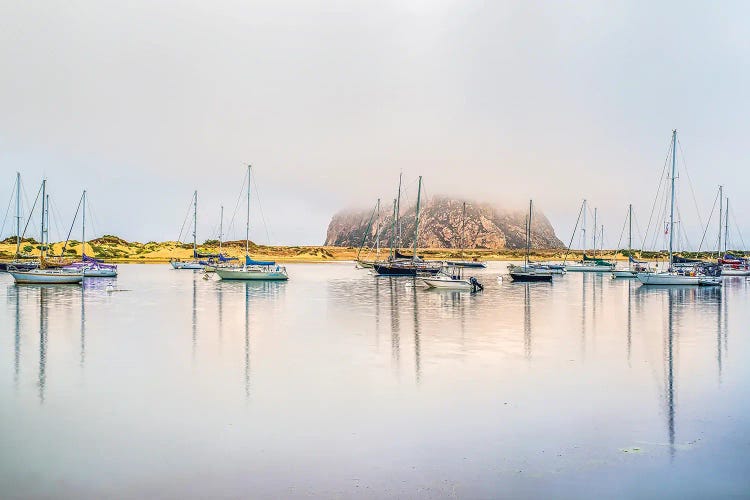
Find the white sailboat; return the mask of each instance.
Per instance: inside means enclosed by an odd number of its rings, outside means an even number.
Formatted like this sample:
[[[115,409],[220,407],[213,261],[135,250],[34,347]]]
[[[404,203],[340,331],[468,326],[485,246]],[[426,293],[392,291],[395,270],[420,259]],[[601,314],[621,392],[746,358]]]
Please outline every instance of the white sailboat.
[[[249,232],[250,210],[250,192],[251,166],[248,166],[247,197],[246,224],[246,247],[245,264],[241,267],[224,268],[220,267],[216,268],[215,273],[223,280],[262,281],[284,281],[288,280],[288,275],[285,267],[277,265],[274,261],[256,261],[250,258],[249,253]]]
[[[66,269],[84,272],[84,277],[105,278],[112,278],[117,276],[117,266],[113,264],[106,264],[101,260],[90,257],[86,255],[86,234],[85,229],[86,217],[86,205],[87,193],[84,189],[81,200],[82,210],[82,256],[80,262],[75,262],[64,268]],[[67,239],[66,244],[63,248],[63,255],[67,246]],[[73,225],[70,226],[72,231]],[[75,223],[75,216],[73,223]]]
[[[648,271],[648,269],[645,262],[635,260],[632,256],[632,224],[633,216],[632,205],[630,203],[628,213],[628,225],[629,229],[628,234],[628,269],[615,269],[612,273],[612,278],[615,279],[621,278],[630,279],[635,279],[637,272],[643,272]]]
[[[10,266],[7,271],[13,276],[16,284],[80,284],[84,276],[82,271],[59,268],[49,269],[45,268],[45,257],[49,243],[48,229],[49,225],[49,210],[46,192],[46,179],[42,181],[41,194],[42,203],[41,212],[40,262],[41,262],[40,268],[29,270],[19,270]]]
[[[726,213],[724,221],[722,221],[723,198],[723,187],[719,185],[719,201],[720,205],[719,220],[719,228],[718,263],[721,267],[721,275],[730,277],[739,276],[750,276],[750,265],[746,258],[738,257],[729,253],[729,198],[726,198]],[[722,223],[724,223],[724,245],[722,249]]]
[[[170,259],[170,263],[173,269],[178,270],[203,270],[203,265],[197,259],[197,190],[194,191],[193,204],[193,248],[193,260],[187,261],[182,261],[178,259]]]
[[[583,237],[583,256],[580,262],[573,264],[566,264],[563,262],[565,272],[610,272],[614,270],[615,264],[596,258],[596,208],[594,212],[594,234],[593,239],[594,253],[594,257],[588,257],[586,254],[586,244],[587,246],[586,229],[587,200],[584,199],[581,210],[583,217],[582,233]],[[571,245],[573,240],[571,236]]]
[[[706,285],[716,285],[721,283],[721,277],[711,277],[702,275],[694,270],[683,269],[676,271],[674,265],[673,242],[673,236],[675,224],[674,218],[675,206],[676,153],[677,135],[677,130],[674,129],[672,139],[672,157],[670,199],[670,216],[668,229],[669,233],[669,266],[666,272],[638,272],[636,275],[637,279],[644,285],[691,285],[695,286]]]

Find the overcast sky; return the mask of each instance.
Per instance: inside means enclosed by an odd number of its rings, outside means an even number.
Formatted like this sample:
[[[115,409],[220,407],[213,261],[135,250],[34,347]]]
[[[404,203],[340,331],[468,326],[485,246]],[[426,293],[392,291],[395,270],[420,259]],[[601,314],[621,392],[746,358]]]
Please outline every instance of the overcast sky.
[[[141,241],[177,238],[194,188],[199,190],[199,240],[213,236],[223,202],[228,226],[248,162],[253,164],[272,244],[321,244],[331,215],[342,207],[371,207],[377,198],[393,199],[399,172],[403,170],[413,202],[416,176],[423,175],[426,194],[450,194],[522,209],[530,197],[551,220],[560,238],[567,242],[583,197],[598,207],[610,247],[616,245],[629,201],[645,227],[673,127],[677,128],[703,219],[707,217],[719,183],[725,184],[738,220],[750,243],[748,184],[748,118],[750,114],[750,10],[748,2],[576,2],[490,1],[195,2],[109,1],[26,2],[2,0],[0,6],[0,191],[3,215],[17,169],[21,172],[31,198],[45,174],[55,203],[66,225],[84,187],[90,194],[97,230]],[[686,224],[697,223],[692,195],[681,199]],[[252,238],[265,243],[265,230],[255,209]]]

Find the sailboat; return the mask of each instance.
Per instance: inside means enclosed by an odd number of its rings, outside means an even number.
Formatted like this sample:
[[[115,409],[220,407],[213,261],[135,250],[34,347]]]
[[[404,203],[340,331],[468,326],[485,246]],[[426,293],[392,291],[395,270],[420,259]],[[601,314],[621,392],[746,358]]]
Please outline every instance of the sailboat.
[[[251,258],[249,254],[249,232],[250,214],[251,166],[248,166],[246,225],[246,253],[244,266],[240,267],[217,267],[215,273],[223,280],[242,280],[247,281],[251,280],[266,281],[284,281],[288,280],[288,275],[285,267],[277,265],[274,261],[256,261]]]
[[[170,263],[173,269],[178,270],[202,270],[204,266],[198,259],[197,244],[197,190],[195,190],[193,198],[193,234],[192,232],[193,240],[193,259],[189,261],[182,261],[178,259],[170,259]]]
[[[356,263],[356,267],[359,269],[372,269],[374,265],[380,258],[380,203],[381,201],[379,197],[375,208],[371,216],[366,229],[363,234],[362,241],[357,254]],[[372,226],[373,218],[377,219],[376,220],[375,245],[376,254],[375,255],[375,260],[367,260],[360,257],[365,246],[366,240]]]
[[[420,273],[436,274],[439,270],[440,266],[433,263],[426,262],[417,255],[417,248],[419,229],[419,222],[421,195],[422,176],[419,176],[415,223],[415,233],[413,245],[413,252],[411,256],[407,256],[399,253],[396,244],[396,240],[398,212],[398,205],[394,203],[394,224],[391,241],[391,254],[388,261],[375,262],[373,266],[374,271],[377,275],[384,276],[406,276],[415,277]]]
[[[81,200],[82,208],[82,256],[81,261],[72,263],[64,268],[75,271],[82,271],[85,277],[106,277],[111,278],[117,276],[117,266],[113,264],[106,264],[101,260],[86,255],[86,235],[85,231],[86,217],[86,203],[87,193],[84,189]],[[64,255],[67,245],[67,240],[62,252]],[[75,224],[75,216],[72,224]]]
[[[676,156],[677,134],[676,128],[672,134],[672,159],[670,185],[670,215],[668,228],[669,236],[669,266],[666,272],[638,272],[636,275],[637,279],[644,285],[719,285],[721,282],[721,277],[706,276],[693,268],[682,268],[678,270],[674,267],[675,259],[673,251],[675,219],[674,221],[675,205]]]
[[[7,271],[9,267],[19,270],[29,270],[39,268],[39,262],[30,256],[25,256],[21,254],[21,243],[23,236],[21,229],[21,222],[22,218],[21,211],[21,181],[20,172],[17,172],[15,186],[16,222],[16,248],[13,260],[0,262],[0,271]]]
[[[49,215],[48,198],[46,194],[46,179],[42,181],[41,194],[42,203],[41,212],[40,263],[40,268],[29,270],[20,270],[12,266],[8,266],[8,271],[13,277],[17,284],[80,284],[84,277],[82,271],[59,268],[54,268],[50,269],[45,267],[45,259],[49,245],[48,227],[49,221]]]
[[[633,252],[632,247],[632,222],[633,218],[632,205],[630,203],[628,211],[628,225],[629,229],[628,234],[628,268],[623,270],[615,269],[612,273],[612,279],[622,278],[635,279],[637,271],[638,272],[648,271],[647,264],[646,262],[635,260],[632,255]]]
[[[750,276],[750,265],[747,259],[731,254],[728,249],[729,243],[729,198],[726,198],[726,214],[723,222],[722,214],[723,204],[722,200],[723,192],[723,187],[719,186],[719,201],[720,205],[719,220],[719,236],[718,255],[719,253],[718,263],[721,267],[721,276]],[[724,223],[724,245],[722,250],[722,223]]]
[[[530,267],[531,230],[531,226],[533,210],[533,201],[530,199],[529,208],[529,213],[526,219],[526,252],[523,266],[517,266],[513,265],[509,266],[509,271],[511,278],[514,282],[551,282],[553,274],[551,270],[540,269],[535,267]]]
[[[485,263],[477,260],[468,261],[464,260],[458,261],[447,261],[446,264],[453,266],[471,268],[485,268],[487,267]],[[465,235],[466,213],[466,204],[467,203],[463,202],[462,219],[462,226],[460,246],[460,255],[462,258],[464,254],[465,242]]]
[[[204,272],[207,273],[215,272],[216,268],[221,267],[236,267],[236,265],[231,262],[238,260],[236,257],[229,257],[223,254],[222,244],[223,246],[223,232],[224,210],[223,204],[220,208],[220,219],[218,240],[219,242],[219,254],[202,254],[198,253],[197,257],[203,258],[209,260],[201,260],[200,262],[203,266]]]
[[[581,209],[583,217],[583,224],[582,229],[584,250],[582,260],[576,264],[564,265],[566,272],[610,272],[614,270],[615,264],[606,261],[596,257],[596,209],[594,209],[594,233],[593,238],[594,256],[589,258],[586,254],[586,246],[587,242],[586,235],[586,226],[587,200],[583,199],[583,204]],[[572,245],[572,237],[571,242]]]

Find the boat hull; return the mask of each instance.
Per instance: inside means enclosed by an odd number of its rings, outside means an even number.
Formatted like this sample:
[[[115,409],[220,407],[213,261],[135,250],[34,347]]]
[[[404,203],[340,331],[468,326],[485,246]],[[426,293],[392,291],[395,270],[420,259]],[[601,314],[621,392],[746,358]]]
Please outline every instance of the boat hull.
[[[83,273],[69,273],[41,272],[29,271],[25,272],[13,271],[9,271],[17,284],[80,284],[83,279]]]
[[[14,269],[20,271],[27,271],[39,268],[39,262],[0,262],[0,271],[5,272]]]
[[[724,276],[750,276],[750,270],[734,269],[722,269],[721,271],[721,275]]]
[[[202,270],[204,266],[198,262],[190,262],[170,261],[172,268],[176,270]]]
[[[395,276],[416,277],[418,273],[424,273],[435,274],[440,270],[437,268],[422,267],[398,265],[374,264],[373,268],[377,275],[384,276]]]
[[[635,279],[637,274],[635,271],[627,270],[617,270],[612,272],[612,278],[615,279]]]
[[[430,288],[439,289],[466,290],[472,290],[472,285],[468,280],[460,279],[456,280],[452,279],[443,279],[436,277],[431,278],[425,277],[420,279]]]
[[[485,268],[487,267],[486,263],[482,262],[472,261],[447,261],[446,264],[457,267],[470,268]]]
[[[695,286],[704,285],[716,282],[720,282],[720,278],[711,278],[704,276],[696,276],[682,275],[670,273],[637,273],[636,277],[638,281],[645,285],[672,285]]]
[[[284,281],[288,280],[288,275],[283,271],[278,271],[274,270],[270,271],[258,269],[259,270],[241,268],[237,269],[225,269],[217,268],[215,272],[222,280],[251,281]]]
[[[592,272],[596,273],[611,272],[614,270],[614,265],[565,265],[565,272]]]
[[[520,271],[511,271],[510,274],[512,281],[517,282],[552,282],[552,272]]]
[[[117,270],[113,269],[87,269],[83,272],[84,277],[105,278],[117,277]]]

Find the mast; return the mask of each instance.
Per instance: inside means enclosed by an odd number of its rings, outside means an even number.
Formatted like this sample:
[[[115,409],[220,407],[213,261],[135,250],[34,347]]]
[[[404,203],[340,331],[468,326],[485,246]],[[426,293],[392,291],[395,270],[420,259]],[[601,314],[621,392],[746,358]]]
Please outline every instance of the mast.
[[[418,231],[420,210],[422,176],[419,176],[418,187],[418,192],[416,208],[415,227],[415,233],[414,240],[412,261],[416,263],[417,257]]]
[[[593,225],[594,223],[593,240],[593,257],[596,257],[597,245],[597,239],[596,241],[597,233],[597,209],[595,206],[594,211],[594,220]]]
[[[462,227],[460,243],[460,254],[462,258],[464,254],[465,238],[465,233],[466,211],[466,202],[463,202],[462,219]]]
[[[85,255],[85,246],[86,242],[85,231],[85,227],[86,205],[86,190],[84,190],[83,193],[82,207],[83,211],[82,216],[82,259]]]
[[[248,165],[248,175],[247,196],[246,219],[246,257],[249,253],[249,228],[250,206],[250,191],[251,169],[251,165]]]
[[[380,198],[378,198],[377,203],[377,210],[376,208],[377,213],[376,218],[377,216],[376,229],[376,260],[379,260],[380,244],[379,238],[380,232]]]
[[[394,197],[393,204],[393,212],[392,229],[390,249],[390,254],[391,258],[395,258],[395,248],[396,228],[397,224],[396,220],[397,216],[397,201]]]
[[[224,208],[222,204],[220,207],[220,218],[219,239],[219,253],[221,254],[222,247],[223,231],[223,218]]]
[[[396,207],[395,224],[395,228],[397,232],[396,239],[395,238],[396,243],[396,247],[400,246],[401,229],[400,222],[400,202],[401,198],[402,178],[403,173],[401,172],[399,175],[399,183],[397,199]]]
[[[585,198],[583,201],[583,222],[582,226],[583,248],[583,255],[585,256],[586,252],[587,240],[586,236],[587,216],[587,201]]]
[[[632,204],[629,204],[629,213],[628,217],[629,225],[628,248],[629,262],[628,269],[631,270],[632,268]]]
[[[729,198],[727,198],[726,201],[725,227],[724,244],[725,254],[728,250],[728,239],[729,217]]]
[[[193,236],[193,247],[194,253],[193,258],[196,258],[197,250],[197,189],[194,193],[194,213]]]
[[[534,201],[530,200],[529,207],[529,214],[527,220],[526,256],[525,268],[528,268],[529,264],[530,253],[531,241],[531,230],[532,212],[533,202]]]
[[[46,179],[43,179],[42,186],[42,198],[41,221],[40,249],[40,257],[43,261],[44,254],[45,252],[44,247],[45,225],[45,211],[46,189]]]
[[[721,184],[719,187],[719,200],[720,204],[719,217],[719,230],[718,245],[717,250],[718,258],[721,259],[722,257],[721,253],[722,251],[722,233],[723,211],[723,187]]]
[[[670,208],[669,242],[669,271],[672,271],[673,265],[673,244],[674,222],[675,196],[676,159],[676,151],[677,131],[675,128],[673,131],[672,158],[671,195]]]
[[[17,172],[16,187],[16,251],[16,257],[20,254],[21,235],[21,231],[20,227],[21,223],[21,217],[20,194],[20,172]]]

